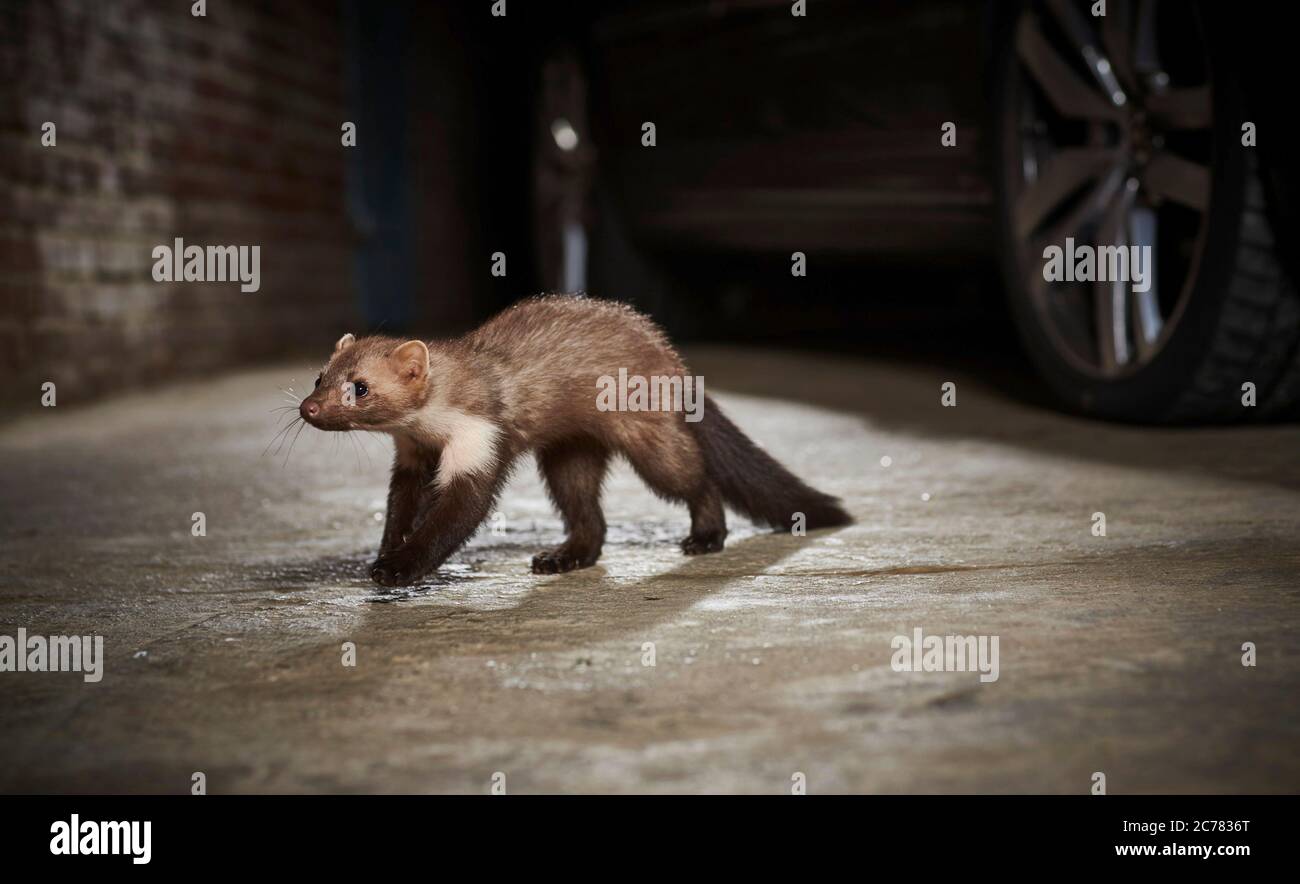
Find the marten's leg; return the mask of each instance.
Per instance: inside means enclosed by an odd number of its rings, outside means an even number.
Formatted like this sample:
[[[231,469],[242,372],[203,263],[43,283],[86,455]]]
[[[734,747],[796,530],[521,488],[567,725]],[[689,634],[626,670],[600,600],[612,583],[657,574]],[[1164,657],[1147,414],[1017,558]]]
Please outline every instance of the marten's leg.
[[[434,452],[416,462],[399,455],[394,464],[389,490],[386,521],[379,552],[380,557],[398,548],[412,531],[417,517],[431,508],[436,499],[437,489],[433,482],[436,474],[438,454]]]
[[[673,414],[649,427],[642,428],[635,438],[628,441],[623,451],[639,476],[654,492],[665,499],[687,503],[691,517],[691,533],[679,543],[687,555],[720,551],[723,547],[727,531],[720,492],[706,473],[702,452],[693,434],[680,420],[680,415]]]
[[[441,482],[436,495],[428,509],[419,513],[410,536],[395,549],[380,557],[371,569],[371,577],[384,586],[407,585],[432,572],[471,537],[489,513],[507,475],[509,460],[498,459],[480,471],[458,473]]]
[[[706,479],[702,486],[688,502],[691,518],[691,533],[679,543],[684,553],[688,555],[716,552],[723,548],[727,531],[724,512],[720,493],[714,484]]]
[[[532,561],[532,572],[537,573],[556,573],[592,566],[600,556],[606,528],[600,504],[601,489],[609,457],[608,450],[593,440],[572,439],[553,444],[537,453],[538,463],[550,496],[563,518],[567,534],[565,542],[556,548],[537,554]]]

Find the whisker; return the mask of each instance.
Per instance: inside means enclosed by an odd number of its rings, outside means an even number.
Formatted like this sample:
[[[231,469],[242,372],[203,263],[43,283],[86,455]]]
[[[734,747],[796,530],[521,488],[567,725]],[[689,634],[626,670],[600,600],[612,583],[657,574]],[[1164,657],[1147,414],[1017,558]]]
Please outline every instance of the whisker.
[[[286,433],[292,430],[296,424],[301,424],[305,425],[305,421],[300,417],[296,417],[290,420],[286,428]],[[278,455],[283,448],[288,435],[281,438],[279,443],[272,455]]]
[[[271,457],[278,457],[280,453],[284,449],[287,442],[290,437],[290,433],[294,430],[295,426],[292,423],[286,430],[285,435],[281,436],[271,453]]]
[[[359,448],[354,432],[349,432],[347,435],[354,449],[354,453],[356,457],[357,469],[361,471],[361,459],[360,454],[362,449]],[[369,465],[369,459],[367,454],[367,465]]]
[[[301,417],[296,417],[295,420],[291,420],[279,429],[267,445],[262,453],[263,457],[280,438],[292,428],[297,420],[301,420]],[[275,454],[278,454],[280,448],[277,448]]]
[[[301,434],[303,429],[307,425],[305,421],[302,421],[297,431],[294,435],[285,456],[282,468],[287,465],[288,460],[291,455],[297,440]]]
[[[359,441],[364,451],[366,451],[368,456],[372,453],[372,449],[377,445],[377,449],[373,453],[377,454],[382,460],[391,456],[391,450],[381,438],[377,438],[377,434],[370,432],[363,433]]]

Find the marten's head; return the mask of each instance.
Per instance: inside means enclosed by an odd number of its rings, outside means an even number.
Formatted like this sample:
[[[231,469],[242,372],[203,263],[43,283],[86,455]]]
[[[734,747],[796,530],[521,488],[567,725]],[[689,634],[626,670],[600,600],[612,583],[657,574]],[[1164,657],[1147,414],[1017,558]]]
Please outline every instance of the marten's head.
[[[422,341],[412,340],[403,342],[397,339],[375,336],[357,339],[350,333],[338,340],[333,353],[317,378],[315,390],[300,403],[299,413],[306,422],[321,430],[390,430],[423,402],[429,377],[430,357],[428,347]]]

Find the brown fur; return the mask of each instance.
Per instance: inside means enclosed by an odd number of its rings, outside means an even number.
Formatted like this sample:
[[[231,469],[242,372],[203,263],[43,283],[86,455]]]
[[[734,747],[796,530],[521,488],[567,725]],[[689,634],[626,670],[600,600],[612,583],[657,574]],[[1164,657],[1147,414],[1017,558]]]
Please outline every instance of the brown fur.
[[[318,428],[332,430],[364,429],[392,434],[397,444],[387,522],[373,577],[388,586],[412,582],[437,567],[473,534],[488,513],[515,460],[534,450],[547,490],[564,520],[568,537],[560,547],[534,557],[533,571],[549,573],[589,566],[599,557],[606,529],[598,501],[610,455],[623,454],[646,484],[662,498],[687,503],[693,525],[682,546],[687,554],[721,550],[726,533],[723,497],[750,516],[784,528],[803,501],[818,509],[818,524],[842,524],[847,518],[832,499],[805,486],[756,448],[707,401],[703,422],[690,424],[676,411],[600,411],[596,406],[597,378],[626,369],[628,375],[686,377],[683,361],[656,325],[626,305],[572,296],[547,296],[520,302],[460,339],[442,342],[404,342],[387,337],[342,338],[323,370],[318,388],[300,406],[304,418]],[[369,390],[350,405],[345,402],[346,385],[362,382]],[[709,453],[736,457],[735,465],[710,464]]]

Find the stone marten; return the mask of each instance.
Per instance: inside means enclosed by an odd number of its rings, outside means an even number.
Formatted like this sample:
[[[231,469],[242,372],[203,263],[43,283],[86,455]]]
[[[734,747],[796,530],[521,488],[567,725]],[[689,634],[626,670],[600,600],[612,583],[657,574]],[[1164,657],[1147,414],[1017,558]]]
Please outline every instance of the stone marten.
[[[564,521],[565,542],[532,558],[534,573],[557,573],[594,565],[601,553],[606,527],[600,504],[602,484],[611,455],[622,455],[657,496],[688,505],[692,525],[680,548],[689,555],[721,551],[727,533],[723,504],[772,529],[789,529],[800,512],[808,529],[848,524],[851,520],[835,498],[809,487],[747,438],[701,390],[694,415],[682,410],[681,384],[693,381],[665,334],[647,317],[623,304],[580,297],[552,295],[521,301],[461,338],[436,342],[344,334],[299,410],[304,421],[321,430],[364,430],[388,433],[395,439],[395,455],[382,543],[370,576],[384,586],[408,585],[433,571],[470,538],[488,516],[513,464],[525,452],[534,451],[548,492]],[[612,377],[661,380],[664,396],[613,395],[608,385]]]

